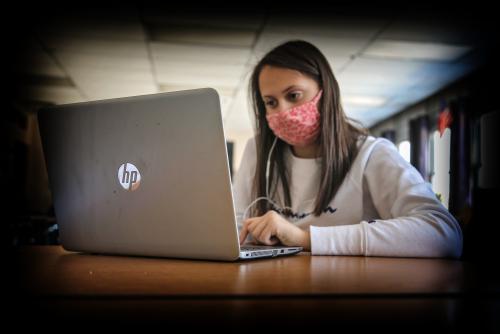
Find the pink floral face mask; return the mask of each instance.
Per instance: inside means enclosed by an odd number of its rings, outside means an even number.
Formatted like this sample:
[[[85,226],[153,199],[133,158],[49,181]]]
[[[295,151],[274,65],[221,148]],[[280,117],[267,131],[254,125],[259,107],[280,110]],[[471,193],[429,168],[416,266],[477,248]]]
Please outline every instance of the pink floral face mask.
[[[266,118],[270,127],[276,136],[293,146],[306,146],[312,144],[318,136],[320,131],[320,115],[317,104],[322,94],[322,89],[312,100],[301,105],[290,109],[270,114],[266,114]]]

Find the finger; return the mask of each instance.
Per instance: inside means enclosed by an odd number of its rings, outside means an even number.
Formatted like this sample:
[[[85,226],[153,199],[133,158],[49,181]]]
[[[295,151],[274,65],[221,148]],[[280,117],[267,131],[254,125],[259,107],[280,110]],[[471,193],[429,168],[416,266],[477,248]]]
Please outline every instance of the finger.
[[[276,236],[276,232],[274,227],[270,224],[263,230],[260,236],[260,240],[266,245],[276,245],[279,241],[279,240]]]
[[[241,245],[246,239],[248,235],[249,231],[248,229],[249,225],[250,224],[255,221],[255,218],[249,218],[244,221],[241,229],[239,235],[239,241]]]
[[[246,226],[244,225],[240,231],[239,234],[239,244],[241,245],[244,239],[245,240],[246,238],[248,233],[247,232]]]
[[[254,232],[256,228],[260,225],[262,221],[262,217],[255,217],[248,223],[247,228],[249,234],[253,235]]]
[[[239,241],[240,245],[245,241],[248,234],[248,224],[246,223],[244,223],[239,233]]]
[[[253,223],[251,227],[249,229],[252,236],[256,239],[260,241],[260,236],[261,232],[265,229],[266,225],[266,221],[264,220],[260,220],[260,221]]]

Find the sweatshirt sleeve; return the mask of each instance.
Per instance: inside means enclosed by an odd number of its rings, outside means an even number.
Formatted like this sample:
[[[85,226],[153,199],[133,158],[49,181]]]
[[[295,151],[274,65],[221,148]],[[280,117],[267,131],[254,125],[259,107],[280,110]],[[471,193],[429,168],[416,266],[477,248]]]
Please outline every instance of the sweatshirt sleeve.
[[[240,231],[242,223],[244,211],[251,202],[251,194],[252,184],[254,176],[256,163],[256,158],[255,139],[250,137],[246,144],[239,167],[233,179],[232,189],[235,208],[237,219],[237,226]]]
[[[327,227],[310,227],[312,251],[312,255],[352,255],[406,257],[445,257],[460,258],[462,251],[462,232],[459,224],[456,220],[440,202],[436,197],[429,184],[425,182],[418,171],[410,164],[404,160],[391,142],[383,140],[376,144],[366,164],[363,176],[363,180],[381,219],[362,221],[358,224]]]

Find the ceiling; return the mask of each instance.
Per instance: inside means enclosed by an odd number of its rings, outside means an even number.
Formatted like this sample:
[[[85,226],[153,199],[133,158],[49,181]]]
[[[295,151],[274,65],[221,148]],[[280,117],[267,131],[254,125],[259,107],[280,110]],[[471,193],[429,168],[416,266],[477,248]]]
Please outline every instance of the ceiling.
[[[23,61],[18,62],[15,70],[24,77],[29,78],[24,85],[24,94],[28,99],[58,104],[205,87],[214,87],[221,96],[225,128],[234,132],[251,131],[247,93],[249,74],[259,58],[276,45],[287,40],[302,39],[315,44],[326,56],[340,84],[343,104],[348,115],[370,126],[419,101],[473,70],[481,61],[481,50],[489,43],[483,30],[475,25],[476,21],[466,22],[428,13],[424,15],[402,15],[393,13],[357,16],[353,14],[277,15],[272,13],[230,14],[171,12],[154,8],[143,8],[106,15],[74,10],[39,23],[23,41]]]

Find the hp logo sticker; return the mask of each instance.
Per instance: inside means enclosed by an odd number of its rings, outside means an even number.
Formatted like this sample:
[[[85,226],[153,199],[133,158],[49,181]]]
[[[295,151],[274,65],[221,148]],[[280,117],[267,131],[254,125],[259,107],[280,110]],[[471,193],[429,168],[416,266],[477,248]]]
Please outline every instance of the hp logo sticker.
[[[125,163],[119,166],[118,173],[118,180],[122,187],[126,190],[132,191],[136,190],[140,186],[141,176],[139,171],[136,166],[130,163]]]

